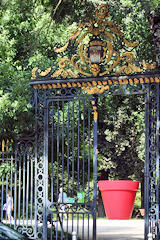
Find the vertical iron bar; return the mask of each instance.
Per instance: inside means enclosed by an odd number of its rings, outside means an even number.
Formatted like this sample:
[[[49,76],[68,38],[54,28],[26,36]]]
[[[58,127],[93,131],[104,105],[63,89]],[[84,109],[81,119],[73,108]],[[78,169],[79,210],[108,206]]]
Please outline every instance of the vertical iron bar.
[[[6,204],[7,202],[7,196],[9,189],[9,181],[8,176],[8,172],[7,170],[6,178]],[[7,157],[7,168],[8,170],[8,168],[9,162],[8,164],[9,160],[8,153],[6,153]],[[7,210],[6,212],[6,222],[7,220]]]
[[[79,216],[80,214],[78,212],[77,221],[77,237],[79,234]]]
[[[64,101],[62,101],[62,187],[64,191]],[[64,201],[63,197],[63,193],[62,196],[62,203]],[[63,218],[62,219],[63,221]]]
[[[20,225],[20,214],[21,210],[20,212],[21,204],[21,174],[22,172],[21,163],[22,165],[21,160],[21,156],[19,153],[19,177],[18,181],[19,185],[18,198],[18,221],[19,223],[18,224]]]
[[[72,197],[74,197],[74,146],[75,148],[74,143],[74,127],[75,121],[74,123],[75,119],[75,115],[73,114],[75,114],[74,110],[75,102],[73,101],[72,116],[73,116],[72,123]],[[73,213],[72,215],[72,232],[73,230]]]
[[[1,223],[3,220],[3,212],[4,198],[4,173],[2,176],[2,189],[1,202]],[[4,155],[2,152],[2,164],[4,163],[4,159],[3,161],[4,157]]]
[[[80,169],[80,164],[79,160],[80,150],[80,99],[78,102],[78,137],[77,141],[78,139],[78,144],[77,149],[78,147],[77,152],[77,177],[78,187],[78,191],[80,191],[79,186],[80,188],[80,181],[79,176],[80,178],[80,171],[79,173]]]
[[[23,228],[24,226],[25,212],[25,190],[26,186],[25,181],[25,163],[26,151],[24,151],[23,158]]]
[[[60,139],[59,141],[60,136],[58,135],[60,135],[59,131],[60,132],[59,128],[60,122],[59,124],[60,119],[60,115],[59,110],[60,112],[60,105],[58,100],[57,103],[57,110],[58,114],[57,125],[57,192],[56,196],[58,197],[59,187],[59,145]],[[56,215],[57,220],[56,229],[56,240],[58,239],[58,215],[59,217],[58,213],[59,214],[57,211],[57,217]],[[56,201],[58,200],[57,198]]]
[[[70,148],[69,143],[69,136],[70,122],[70,113],[69,115],[70,107],[70,103],[68,100],[68,120],[67,135],[67,196],[69,192],[69,152]]]
[[[60,121],[59,110],[60,110],[59,101],[56,103],[58,104],[57,109],[58,113],[57,128],[57,195],[58,197],[59,185],[59,119]],[[57,198],[56,201],[58,200]]]
[[[77,129],[78,127],[77,132],[78,136],[76,137],[78,137],[77,142],[78,140],[77,147],[77,181],[78,185],[77,188],[79,193],[80,189],[80,100],[78,100],[78,124]],[[79,233],[79,214],[77,214],[77,237]]]
[[[90,147],[91,149],[90,144],[90,137],[91,139],[90,132],[90,127],[91,123],[90,114],[90,99],[88,102],[88,203],[90,200],[90,195],[89,197],[90,189]],[[89,222],[90,218],[88,213],[88,240],[89,240],[90,234]]]
[[[48,105],[46,101],[44,112],[44,173],[43,177],[44,185],[44,197],[43,214],[43,239],[47,239],[47,212],[48,194],[48,133],[49,115],[49,103]]]
[[[18,146],[17,148],[17,143],[16,141],[15,148],[15,170],[14,185],[14,228],[16,228],[16,224],[17,214],[17,159],[18,155],[17,152],[18,148],[17,150]]]
[[[54,200],[54,191],[53,187],[54,188],[53,184],[53,180],[54,176],[53,172],[54,156],[54,112],[53,101],[52,103],[51,109],[52,115],[52,122],[51,137],[51,202],[55,201]]]
[[[83,141],[83,145],[82,160],[82,188],[84,193],[85,187],[85,101],[83,98],[83,136],[82,134],[83,138],[82,136]],[[84,221],[84,213],[83,216],[83,226],[82,235],[82,239],[84,239],[84,224],[85,226]]]
[[[83,100],[83,168],[82,166],[83,172],[82,177],[83,187],[83,191],[84,193],[85,183],[85,100]]]
[[[28,211],[29,205],[28,207],[29,201],[29,176],[30,178],[29,169],[29,153],[27,153],[27,175],[25,176],[27,176],[26,191],[26,225],[28,228]]]
[[[156,194],[155,198],[156,210],[156,230],[157,228],[156,235],[156,240],[159,240],[159,203],[160,205],[159,198],[159,149],[159,143],[160,127],[160,115],[159,117],[160,111],[160,102],[159,104],[160,98],[160,90],[159,83],[156,83],[156,162],[155,179],[156,177],[155,182]]]
[[[31,177],[30,182],[30,216],[31,226],[32,224],[32,220],[33,216],[32,218],[33,212],[33,157],[32,154],[30,158],[31,164],[31,175],[30,179]]]
[[[150,87],[148,85],[148,91],[146,92],[145,99],[145,164],[144,175],[145,181],[144,188],[145,193],[144,198],[145,218],[145,237],[144,235],[145,240],[148,240],[149,226],[149,89]]]
[[[82,215],[83,217],[82,218],[83,220],[82,225],[83,223],[82,228],[82,240],[84,240],[84,213]]]
[[[62,99],[62,188],[64,192],[64,102]],[[64,197],[63,199],[64,195],[62,193],[62,202],[64,202]],[[62,227],[63,225],[63,214],[62,212],[62,217],[61,222],[62,220]],[[63,235],[64,234],[62,229],[61,228],[62,232],[62,236],[61,234],[62,237]]]
[[[89,240],[90,233],[89,222],[90,218],[88,213],[88,233],[87,237],[89,237],[87,239]]]
[[[90,132],[90,128],[91,124],[90,113],[91,113],[90,108],[90,99],[88,102],[89,106],[88,107],[88,203],[90,200],[89,194],[90,190],[90,149],[91,151],[90,142],[90,137],[91,139]]]
[[[94,111],[94,132],[93,149],[93,240],[96,240],[96,210],[97,194],[97,132],[98,128],[97,119],[95,116],[96,115]],[[96,96],[95,98],[95,105],[97,108],[97,100],[98,100]],[[98,112],[97,113],[98,115]]]
[[[36,89],[34,89],[34,96],[35,112],[36,119],[35,122],[35,128],[36,132],[34,148],[34,165],[35,163],[34,172],[34,180],[35,178],[34,183],[34,208],[35,206],[34,217],[35,224],[34,233],[36,239],[37,237],[37,185],[38,177],[37,179],[38,168],[37,164],[38,158],[38,133],[39,135],[38,130],[38,90]]]
[[[10,158],[11,156],[10,163],[11,172],[10,179],[10,189],[11,195],[13,198],[12,191],[13,177],[13,154],[15,153],[11,153],[11,154]]]
[[[50,214],[51,223],[50,234],[50,240],[53,240],[52,233],[52,228],[53,220],[52,222],[53,218],[53,214]],[[54,235],[54,237],[55,237],[55,236]]]
[[[68,112],[67,117],[67,124],[68,122],[67,127],[67,197],[69,193],[69,152],[70,148],[69,143],[69,138],[70,122],[70,111],[69,113],[70,109],[70,101],[67,101],[68,108],[67,109]],[[67,228],[66,231],[67,229],[66,238],[68,240],[68,223],[69,215],[67,211]]]
[[[73,101],[72,116],[73,116],[72,127],[72,196],[74,196],[74,126],[75,122],[74,124],[75,119],[74,114],[74,101]]]

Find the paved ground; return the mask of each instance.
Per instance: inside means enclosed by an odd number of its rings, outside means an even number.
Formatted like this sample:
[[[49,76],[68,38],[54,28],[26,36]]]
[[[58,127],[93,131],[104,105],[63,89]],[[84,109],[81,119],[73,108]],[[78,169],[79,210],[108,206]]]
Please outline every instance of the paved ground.
[[[97,222],[97,240],[124,240],[140,240],[144,239],[144,220],[108,220],[106,219],[102,220],[98,219]],[[89,227],[90,231],[89,237],[87,236],[88,228],[88,221],[86,220],[85,219],[84,224],[80,219],[79,224],[79,235],[81,238],[84,233],[84,239],[91,240],[92,238],[92,222],[89,223]],[[69,231],[69,232],[76,231],[76,223],[72,225],[72,223],[70,220],[67,227]],[[65,231],[65,221],[63,224]],[[83,232],[83,227],[81,226],[84,226],[84,230]]]
[[[140,240],[144,239],[144,220],[97,220],[97,240],[122,240],[120,239],[127,240]]]

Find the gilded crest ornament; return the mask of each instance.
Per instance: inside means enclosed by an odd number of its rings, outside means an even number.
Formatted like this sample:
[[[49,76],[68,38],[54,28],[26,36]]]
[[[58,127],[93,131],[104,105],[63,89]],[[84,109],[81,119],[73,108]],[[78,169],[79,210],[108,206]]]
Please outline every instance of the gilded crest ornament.
[[[115,75],[121,75],[119,74],[127,75],[136,73],[140,73],[147,69],[151,70],[156,68],[156,63],[149,64],[144,61],[141,63],[141,67],[137,67],[134,63],[134,54],[132,50],[139,45],[138,41],[131,43],[125,38],[124,34],[114,21],[109,21],[109,9],[107,5],[103,4],[98,7],[95,13],[95,18],[88,21],[82,24],[78,25],[76,31],[73,32],[68,41],[63,47],[59,48],[54,47],[54,51],[58,54],[65,54],[70,45],[73,40],[77,47],[76,53],[73,54],[68,57],[64,56],[59,60],[58,65],[58,69],[53,72],[50,68],[42,72],[39,68],[34,68],[32,74],[33,81],[37,75],[42,76],[47,76],[47,74],[50,74],[51,78],[76,78],[85,76],[90,77],[101,77],[106,76],[110,74]],[[125,46],[124,50],[123,48],[117,49],[116,44],[117,39],[122,43],[118,45]],[[128,49],[126,52],[126,47]]]

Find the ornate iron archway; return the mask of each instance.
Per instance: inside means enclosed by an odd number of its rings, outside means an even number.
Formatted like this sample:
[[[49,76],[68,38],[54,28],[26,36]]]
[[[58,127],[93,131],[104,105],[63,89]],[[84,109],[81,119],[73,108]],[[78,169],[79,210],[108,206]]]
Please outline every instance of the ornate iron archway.
[[[56,204],[58,197],[58,190],[61,185],[70,196],[69,204],[70,208],[66,210],[67,216],[67,224],[64,220],[64,212],[61,222],[60,220],[61,234],[68,238],[65,232],[69,232],[69,227],[84,239],[96,239],[96,206],[97,184],[97,130],[98,108],[97,99],[101,96],[110,92],[120,92],[124,94],[129,91],[130,93],[145,94],[145,127],[146,137],[145,150],[146,154],[145,159],[145,240],[152,239],[159,239],[159,127],[159,111],[160,97],[159,84],[160,80],[159,76],[160,72],[156,71],[156,63],[149,64],[143,61],[138,68],[134,63],[134,49],[138,44],[138,42],[132,43],[128,42],[115,22],[107,20],[109,13],[107,5],[101,5],[97,11],[94,19],[78,26],[76,31],[71,36],[65,46],[60,48],[55,48],[54,51],[61,56],[58,61],[58,67],[53,66],[42,72],[39,68],[33,68],[31,85],[34,89],[34,98],[37,120],[37,131],[36,156],[42,156],[37,158],[37,173],[41,181],[37,180],[37,193],[38,201],[37,206],[39,210],[37,215],[39,220],[43,219],[43,232],[40,227],[37,233],[45,239],[47,236],[47,220],[48,216],[52,216],[53,222],[55,215],[58,222],[60,209]],[[93,233],[92,238],[89,234],[90,220],[90,214],[93,218]],[[85,194],[85,199],[81,202],[78,200],[77,193]],[[84,235],[85,215],[87,215],[87,235]],[[116,48],[116,42],[118,38],[121,43],[121,49]],[[80,215],[82,215],[82,227],[80,235]],[[75,229],[73,219],[76,217],[77,224]],[[69,226],[69,214],[73,223]],[[80,146],[80,137],[82,138],[83,146]],[[55,233],[58,237],[58,224]],[[93,133],[93,143],[90,138]],[[75,115],[79,122],[75,122]],[[93,111],[93,117],[91,113],[91,107]],[[69,190],[69,185],[72,190]]]

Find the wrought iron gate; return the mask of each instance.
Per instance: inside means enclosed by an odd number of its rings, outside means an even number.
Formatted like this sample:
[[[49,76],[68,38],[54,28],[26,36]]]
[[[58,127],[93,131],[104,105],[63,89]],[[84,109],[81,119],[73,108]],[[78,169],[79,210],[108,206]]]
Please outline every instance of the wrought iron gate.
[[[160,133],[160,88],[159,83],[152,83],[147,86],[146,99],[145,122],[145,128],[146,126],[145,132],[146,136],[145,140],[146,144],[145,151],[146,154],[145,159],[145,212],[145,240],[152,239],[158,240],[160,238],[159,227],[159,206],[160,202],[159,177],[159,155],[160,145],[159,141]]]
[[[27,137],[29,138],[22,139],[17,142],[12,140],[2,140],[1,144],[0,159],[0,193],[1,191],[0,200],[0,214],[1,222],[8,224],[13,227],[21,233],[25,234],[31,238],[36,238],[36,186],[35,181],[36,177],[35,166],[34,141],[32,137],[31,138]],[[7,216],[7,205],[6,207],[8,194],[13,198],[13,208],[12,215],[13,219]],[[8,236],[3,236],[5,240]]]
[[[39,158],[37,163],[38,167],[38,171],[42,166],[42,176],[43,182],[37,184],[38,196],[43,195],[37,206],[41,212],[38,213],[39,220],[43,221],[43,239],[57,239],[70,239],[73,232],[82,239],[96,239],[96,209],[97,187],[97,122],[93,113],[93,108],[96,108],[96,103],[97,99],[93,96],[89,96],[80,94],[81,91],[75,88],[70,89],[56,90],[50,89],[49,91],[35,90],[35,98],[37,117],[37,156],[43,154],[43,163]],[[68,197],[58,201],[61,188]],[[39,238],[41,234],[42,228],[39,228]]]

